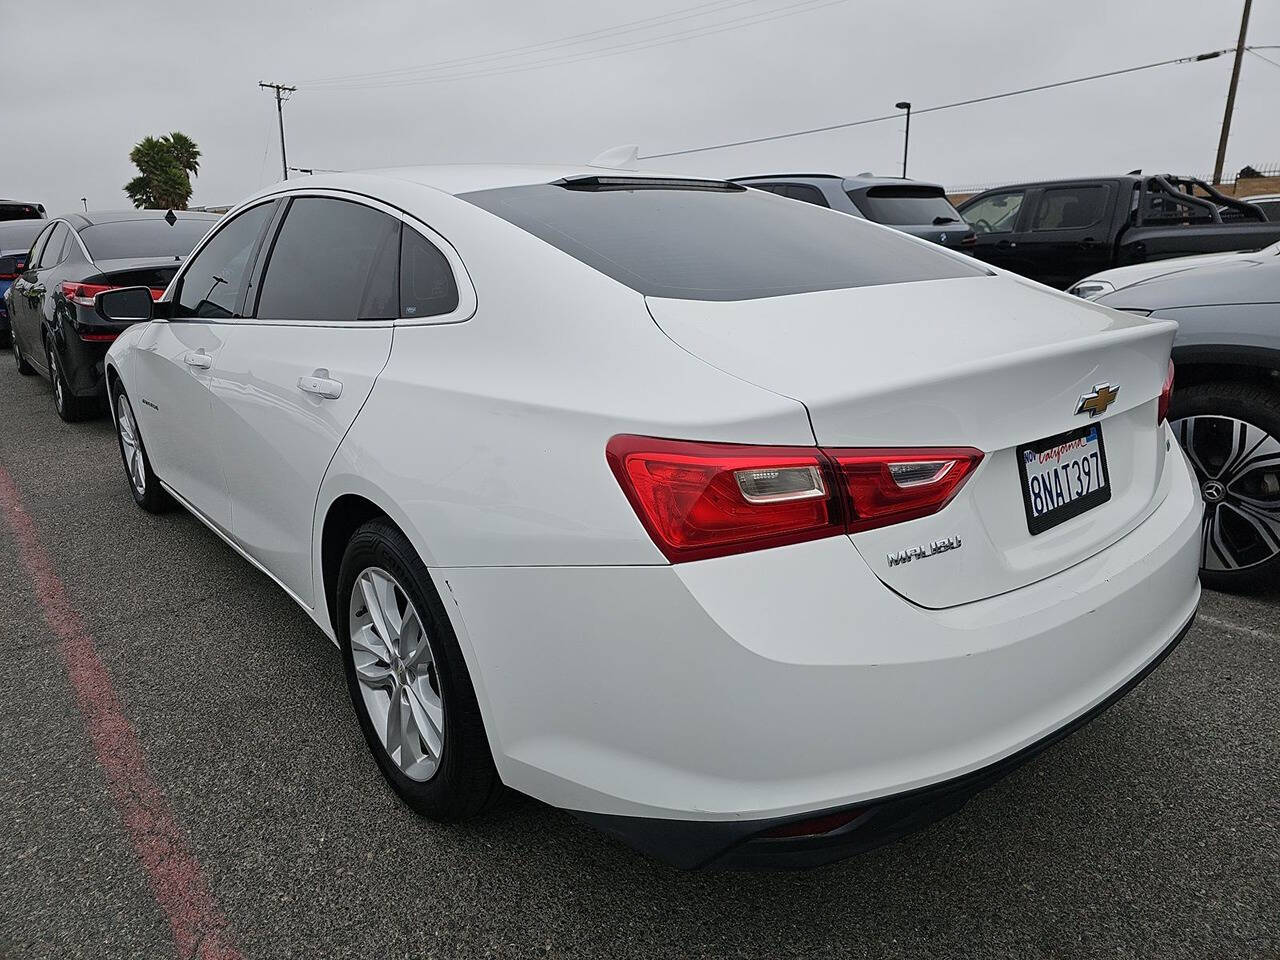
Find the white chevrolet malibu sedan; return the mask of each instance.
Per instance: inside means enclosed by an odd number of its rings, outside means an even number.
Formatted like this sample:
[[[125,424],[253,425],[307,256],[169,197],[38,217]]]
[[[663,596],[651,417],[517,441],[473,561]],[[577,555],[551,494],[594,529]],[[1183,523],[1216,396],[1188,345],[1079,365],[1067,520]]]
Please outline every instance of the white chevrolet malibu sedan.
[[[1044,288],[870,222],[728,183],[588,167],[460,166],[342,174],[281,183],[238,206],[193,252],[158,303],[140,288],[99,294],[101,323],[122,331],[106,358],[111,402],[128,484],[144,510],[178,502],[286,591],[342,649],[353,707],[379,769],[403,801],[432,819],[479,814],[504,784],[568,811],[676,865],[815,865],[885,842],[956,809],[977,790],[1098,714],[1152,670],[1187,631],[1196,609],[1200,500],[1190,471],[1165,422],[1174,324],[1127,315]]]

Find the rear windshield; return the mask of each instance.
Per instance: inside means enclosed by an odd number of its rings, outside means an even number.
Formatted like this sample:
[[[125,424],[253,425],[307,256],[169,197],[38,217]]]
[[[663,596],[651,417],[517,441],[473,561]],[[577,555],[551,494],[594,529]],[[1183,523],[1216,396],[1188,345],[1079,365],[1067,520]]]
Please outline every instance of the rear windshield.
[[[859,195],[851,192],[850,197],[868,218],[877,222],[894,225],[928,225],[943,219],[947,222],[962,222],[959,214],[940,188],[913,186],[882,186],[869,188]]]
[[[698,300],[733,301],[900,282],[986,275],[987,270],[853,217],[742,188],[715,189],[641,188],[580,189],[571,184],[541,184],[464,193],[460,197],[498,216],[646,296]]]
[[[0,221],[24,220],[29,219],[42,219],[44,214],[41,208],[34,204],[10,203],[0,203]]]
[[[214,225],[215,221],[203,219],[178,219],[172,226],[162,218],[119,221],[89,226],[80,231],[80,237],[94,260],[126,259],[157,257],[186,257],[195,245]]]

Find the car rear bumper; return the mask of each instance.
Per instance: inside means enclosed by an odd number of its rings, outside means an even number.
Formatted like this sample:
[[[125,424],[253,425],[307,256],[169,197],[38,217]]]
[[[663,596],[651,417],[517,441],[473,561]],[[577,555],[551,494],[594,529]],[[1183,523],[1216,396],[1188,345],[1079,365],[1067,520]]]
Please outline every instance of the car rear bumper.
[[[1187,464],[1174,446],[1161,482],[1161,505],[1138,527],[1100,554],[1040,582],[995,597],[942,610],[918,607],[884,587],[845,537],[675,566],[436,569],[433,574],[462,615],[454,618],[469,656],[499,771],[506,784],[585,817],[643,849],[681,866],[698,866],[737,850],[726,862],[811,864],[833,859],[893,838],[957,807],[974,791],[1100,712],[1152,669],[1186,630],[1198,603],[1199,496]],[[764,829],[850,807],[867,808],[864,816],[823,839],[746,842]]]
[[[1156,669],[1190,631],[1194,615],[1151,662],[1098,705],[1038,741],[991,765],[941,783],[856,805],[767,820],[739,821],[678,821],[625,817],[578,812],[578,818],[646,853],[680,868],[777,869],[806,869],[831,863],[898,840],[958,811],[973,797],[1103,714]],[[804,828],[806,823],[832,817],[840,819],[853,816],[832,830],[781,837],[768,835],[784,827]]]

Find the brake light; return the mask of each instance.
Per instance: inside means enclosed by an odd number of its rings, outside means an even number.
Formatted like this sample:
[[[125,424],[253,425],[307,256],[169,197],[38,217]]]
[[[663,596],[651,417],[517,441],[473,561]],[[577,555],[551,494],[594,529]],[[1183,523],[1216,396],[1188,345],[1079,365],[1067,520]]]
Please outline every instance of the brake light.
[[[61,287],[62,294],[71,302],[81,306],[92,308],[97,294],[120,287],[116,284],[97,284],[70,282],[62,282]],[[164,289],[157,289],[153,288],[150,290],[153,301],[159,300],[164,293]]]
[[[838,465],[849,500],[849,532],[856,532],[914,519],[936,513],[948,504],[982,459],[983,453],[970,448],[947,448],[912,450],[887,448],[849,451],[835,450],[829,452]]]
[[[1171,400],[1171,395],[1174,383],[1175,371],[1174,363],[1171,359],[1168,365],[1167,374],[1159,397],[1157,425],[1163,424],[1167,418]]]
[[[17,261],[15,265],[17,268],[17,272],[13,273],[0,273],[0,280],[14,280],[24,271],[25,267],[24,263],[21,261]]]
[[[702,443],[620,435],[608,441],[606,459],[641,522],[664,555],[673,563],[724,555],[865,530],[937,513],[951,500],[982,459],[982,452],[968,448],[907,449],[835,449]]]

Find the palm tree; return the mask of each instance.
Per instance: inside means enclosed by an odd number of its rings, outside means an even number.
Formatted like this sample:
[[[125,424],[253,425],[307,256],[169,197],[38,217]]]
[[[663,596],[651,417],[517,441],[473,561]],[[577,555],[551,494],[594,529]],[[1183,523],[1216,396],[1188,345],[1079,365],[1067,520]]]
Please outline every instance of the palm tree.
[[[127,183],[123,189],[137,208],[186,209],[193,191],[191,177],[198,173],[200,152],[195,142],[184,134],[176,131],[160,137],[148,136],[134,146],[129,157],[139,171],[139,175]]]

